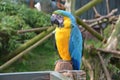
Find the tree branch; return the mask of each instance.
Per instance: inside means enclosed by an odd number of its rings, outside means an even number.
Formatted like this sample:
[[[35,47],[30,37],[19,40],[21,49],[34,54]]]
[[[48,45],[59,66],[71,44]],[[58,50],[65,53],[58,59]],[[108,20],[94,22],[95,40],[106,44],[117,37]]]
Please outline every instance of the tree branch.
[[[103,0],[93,0],[91,1],[79,9],[75,12],[76,16],[78,16],[82,14],[88,10],[102,1]]]
[[[94,73],[93,69],[91,65],[87,59],[85,59],[84,55],[82,59],[82,60],[85,67],[89,70],[90,80],[94,80]]]
[[[97,53],[99,57],[103,68],[106,76],[107,80],[111,80],[110,74],[106,66],[105,65],[104,61],[99,51],[98,53]]]
[[[17,33],[18,34],[29,32],[34,32],[44,30],[48,29],[50,27],[42,27],[40,28],[34,28],[26,30],[18,30]]]
[[[91,28],[89,27],[91,26],[89,26],[80,19],[81,18],[76,17],[77,19],[77,23],[81,25],[87,30],[94,36],[99,40],[102,41],[106,41],[106,39],[97,32]]]
[[[93,9],[95,13],[95,18],[97,18],[101,16],[98,12],[94,6]]]
[[[115,55],[119,55],[120,57],[120,51],[112,50],[107,50],[99,48],[93,48],[96,49],[98,51],[106,53]]]
[[[99,21],[103,19],[109,18],[111,16],[119,10],[117,9],[113,9],[108,15],[102,16],[98,18],[90,20],[85,20],[86,23],[91,23]]]

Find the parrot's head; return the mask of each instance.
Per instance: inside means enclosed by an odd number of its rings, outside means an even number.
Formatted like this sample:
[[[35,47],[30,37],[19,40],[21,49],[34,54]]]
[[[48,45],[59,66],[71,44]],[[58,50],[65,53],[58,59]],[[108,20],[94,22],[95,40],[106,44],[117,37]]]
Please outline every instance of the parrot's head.
[[[62,27],[70,27],[72,23],[76,23],[76,21],[73,15],[69,12],[62,10],[58,10],[54,11],[51,17],[51,21],[52,25],[55,24],[59,25],[57,26],[61,28]]]

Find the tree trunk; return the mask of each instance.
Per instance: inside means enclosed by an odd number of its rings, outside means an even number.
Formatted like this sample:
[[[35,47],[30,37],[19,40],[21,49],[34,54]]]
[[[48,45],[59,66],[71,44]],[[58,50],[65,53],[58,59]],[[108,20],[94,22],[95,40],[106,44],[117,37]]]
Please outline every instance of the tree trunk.
[[[34,8],[34,0],[30,0],[30,8]]]
[[[73,15],[75,12],[75,0],[66,0],[65,6],[66,10],[67,11],[72,13]]]

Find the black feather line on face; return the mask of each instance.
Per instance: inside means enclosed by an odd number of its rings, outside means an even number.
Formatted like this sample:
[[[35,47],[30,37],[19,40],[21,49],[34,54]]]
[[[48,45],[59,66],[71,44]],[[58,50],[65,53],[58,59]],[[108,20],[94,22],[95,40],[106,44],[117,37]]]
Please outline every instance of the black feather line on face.
[[[51,24],[54,25],[55,24],[59,26],[57,27],[63,27],[63,24],[64,20],[63,16],[57,14],[53,14],[51,17]]]

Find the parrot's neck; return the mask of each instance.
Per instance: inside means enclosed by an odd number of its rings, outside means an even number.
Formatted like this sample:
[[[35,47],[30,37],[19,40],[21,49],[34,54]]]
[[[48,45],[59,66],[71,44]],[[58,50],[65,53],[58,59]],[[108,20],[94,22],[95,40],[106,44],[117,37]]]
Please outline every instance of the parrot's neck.
[[[64,23],[64,28],[71,28],[71,22],[70,18],[66,17],[64,17],[64,21],[63,25]]]

